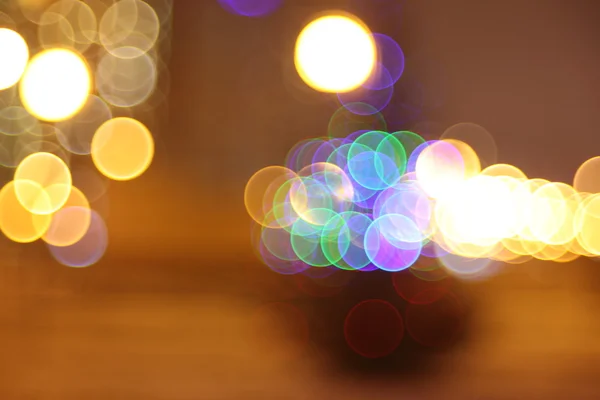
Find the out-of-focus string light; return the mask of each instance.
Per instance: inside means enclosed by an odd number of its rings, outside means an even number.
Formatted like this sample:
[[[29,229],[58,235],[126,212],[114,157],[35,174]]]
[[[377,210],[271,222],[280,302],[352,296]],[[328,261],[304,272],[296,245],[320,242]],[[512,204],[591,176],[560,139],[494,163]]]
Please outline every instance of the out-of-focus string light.
[[[0,11],[0,56],[3,61],[0,67],[0,166],[15,170],[10,181],[0,190],[0,230],[14,242],[27,243],[42,239],[55,259],[66,266],[85,267],[94,264],[104,255],[108,241],[105,221],[109,213],[107,197],[108,180],[130,180],[144,173],[151,164],[154,153],[154,136],[136,115],[152,117],[154,108],[164,101],[168,88],[165,56],[168,57],[173,0],[110,0],[18,0],[16,4],[24,18],[15,19]],[[21,23],[34,24],[33,35],[26,35],[27,43],[19,34]],[[82,158],[72,159],[72,155],[90,155],[96,170],[81,164]],[[39,51],[29,59],[29,48]]]
[[[0,191],[0,229],[7,238],[19,243],[27,243],[36,241],[44,234],[50,225],[51,221],[51,215],[34,214],[24,207],[16,195],[15,184],[13,180],[4,186]],[[42,196],[46,193],[34,182],[28,181],[23,181],[22,186],[31,186],[32,190],[43,194],[38,200],[38,205],[49,206],[50,202],[49,198]]]
[[[377,53],[375,43],[368,28],[359,19],[349,15],[327,15],[310,22],[302,31],[297,38],[295,50],[295,63],[297,71],[306,84],[319,91],[338,93],[349,92],[357,88],[366,81],[374,70],[377,59]]]
[[[52,214],[62,207],[66,202],[69,197],[72,186],[72,179],[70,171],[67,165],[60,158],[53,154],[44,152],[36,152],[23,160],[15,170],[14,179],[14,186],[17,197],[23,206],[30,212],[34,214]]]
[[[33,57],[26,69],[20,83],[20,90],[21,100],[28,111],[39,119],[53,122],[68,119],[77,113],[84,105],[91,90],[91,81],[90,72],[86,63],[78,54],[66,49],[51,49],[40,53]]]
[[[122,181],[134,179],[144,173],[151,163],[154,155],[154,141],[151,133],[140,121],[125,117],[121,117],[109,120],[99,127],[94,136],[91,145],[91,153],[93,161],[99,171],[109,178]]]
[[[336,267],[343,270],[372,270],[399,271],[412,268],[422,257],[436,257],[447,272],[465,279],[477,279],[498,272],[498,262],[521,263],[531,258],[567,263],[581,256],[600,257],[600,244],[596,243],[600,226],[599,195],[577,191],[573,186],[537,178],[531,179],[516,167],[506,164],[493,164],[482,170],[478,155],[470,145],[457,139],[440,139],[427,142],[416,133],[405,131],[392,133],[370,130],[351,134],[346,138],[308,140],[291,150],[286,162],[289,167],[273,166],[262,169],[251,178],[246,187],[245,202],[248,212],[259,226],[261,249],[258,253],[272,269],[285,274],[301,274],[313,268]],[[582,172],[594,163],[594,159],[583,164],[574,181],[584,182]]]

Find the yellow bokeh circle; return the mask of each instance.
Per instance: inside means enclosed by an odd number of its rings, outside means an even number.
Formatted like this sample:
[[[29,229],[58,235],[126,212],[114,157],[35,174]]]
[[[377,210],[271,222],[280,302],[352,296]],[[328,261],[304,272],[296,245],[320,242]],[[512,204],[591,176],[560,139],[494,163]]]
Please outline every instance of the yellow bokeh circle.
[[[61,208],[67,201],[70,195],[72,187],[72,179],[70,171],[65,162],[59,157],[54,154],[45,152],[38,152],[25,157],[16,168],[14,178],[15,193],[19,201],[25,209],[32,213],[40,215],[52,214]]]
[[[294,222],[297,217],[293,206],[288,207],[292,215],[287,216],[288,224],[277,218],[278,212],[272,212],[272,210],[277,210],[277,206],[282,206],[286,201],[294,204],[290,190],[297,181],[301,181],[297,174],[293,171],[283,166],[268,166],[256,172],[247,182],[244,192],[244,204],[249,215],[256,223],[269,228],[281,228],[289,225]]]
[[[89,69],[85,61],[75,52],[65,49],[52,49],[41,52],[31,59],[24,73],[20,83],[20,94],[22,103],[29,113],[42,120],[54,122],[68,119],[79,111],[84,105],[91,90],[91,79]]]
[[[20,243],[29,243],[37,240],[44,234],[50,225],[51,219],[51,215],[39,215],[33,214],[23,206],[17,197],[15,187],[15,182],[11,181],[4,186],[0,192],[0,229],[6,237],[13,241]],[[29,187],[34,191],[40,191],[44,193],[36,183],[31,181],[25,181],[20,184]],[[45,203],[47,206],[51,201],[46,195],[42,195],[38,200],[40,204]]]
[[[91,156],[96,167],[105,176],[112,179],[122,181],[134,179],[146,171],[153,159],[155,149],[153,136],[146,126],[134,119],[126,117],[119,117],[107,121],[98,128],[91,142]]]
[[[576,216],[576,225],[579,231],[577,239],[585,251],[586,251],[595,256],[600,255],[600,194],[594,194],[582,202]]]
[[[297,39],[295,49],[295,66],[300,76],[306,84],[319,91],[337,93],[348,92],[357,88],[367,80],[373,71],[377,57],[376,45],[368,28],[356,18],[349,15],[329,15],[315,19],[304,28]]]
[[[0,27],[0,90],[6,89],[14,85],[18,82],[26,68],[29,57],[29,49],[26,42],[20,34],[12,30]]]

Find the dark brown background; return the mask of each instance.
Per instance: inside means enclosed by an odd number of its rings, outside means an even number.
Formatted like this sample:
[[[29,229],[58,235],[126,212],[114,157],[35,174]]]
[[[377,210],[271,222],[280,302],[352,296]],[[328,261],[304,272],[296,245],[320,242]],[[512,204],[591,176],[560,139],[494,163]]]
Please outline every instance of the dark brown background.
[[[464,284],[472,311],[467,338],[446,352],[427,356],[428,369],[388,366],[381,374],[358,368],[340,368],[335,353],[317,345],[297,362],[282,362],[278,356],[290,344],[251,335],[247,316],[259,303],[289,299],[289,282],[259,266],[249,246],[249,223],[242,204],[243,183],[260,167],[282,163],[288,149],[301,138],[323,135],[334,106],[327,97],[305,90],[294,73],[291,54],[294,38],[313,13],[329,8],[353,11],[375,30],[394,36],[407,53],[407,70],[424,83],[432,105],[421,117],[448,125],[458,122],[476,122],[486,127],[496,138],[501,161],[516,164],[530,176],[569,182],[580,163],[600,152],[598,133],[600,98],[599,4],[595,1],[539,0],[475,1],[409,0],[389,11],[393,1],[358,1],[288,0],[283,8],[265,19],[249,19],[228,14],[213,1],[176,0],[173,13],[168,118],[161,121],[159,152],[152,168],[137,181],[111,184],[110,247],[105,259],[87,270],[73,270],[55,264],[40,245],[3,245],[0,304],[0,393],[4,399],[327,399],[506,399],[594,399],[600,396],[597,374],[600,370],[599,265],[586,259],[567,264],[533,263],[510,268],[506,273],[487,282]],[[327,309],[344,315],[350,306],[348,293]]]

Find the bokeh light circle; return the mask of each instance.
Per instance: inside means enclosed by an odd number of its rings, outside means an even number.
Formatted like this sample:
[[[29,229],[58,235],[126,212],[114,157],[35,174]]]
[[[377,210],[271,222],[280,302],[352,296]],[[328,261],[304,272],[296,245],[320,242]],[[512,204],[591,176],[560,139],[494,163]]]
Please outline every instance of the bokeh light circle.
[[[27,44],[20,34],[10,29],[4,28],[0,28],[0,59],[3,62],[0,62],[0,91],[11,87],[17,83],[23,74],[27,65],[29,58],[29,49]]]
[[[124,181],[133,179],[144,173],[152,162],[155,148],[153,136],[145,125],[134,119],[126,117],[112,118],[100,126],[93,137],[91,144],[91,153],[93,162],[102,174],[114,180]]]
[[[386,271],[399,271],[408,268],[415,263],[419,256],[422,246],[421,237],[421,233],[415,223],[405,216],[398,214],[386,214],[376,219],[369,227],[365,235],[364,240],[365,251],[371,262],[379,268]]]
[[[72,186],[69,197],[63,206],[56,212],[52,216],[52,220],[48,228],[42,237],[45,242],[50,245],[61,247],[73,245],[81,239],[87,232],[91,223],[91,212],[89,202],[83,193],[77,188]]]
[[[145,53],[151,50],[155,45],[158,39],[160,31],[160,22],[155,10],[146,2],[139,0],[120,0],[112,4],[106,11],[102,17],[98,29],[98,33],[101,45],[110,53],[114,53],[116,49],[127,47],[134,47]]]
[[[108,237],[106,225],[101,216],[95,211],[91,210],[90,223],[86,233],[82,238],[72,245],[63,247],[48,245],[51,255],[60,263],[66,266],[79,268],[91,266],[99,261],[105,253],[108,243]]]
[[[257,171],[247,182],[244,193],[244,203],[249,216],[257,223],[262,226],[277,227],[282,227],[277,220],[275,213],[271,212],[279,200],[278,191],[283,187],[287,188],[291,184],[288,182],[295,182],[299,177],[295,172],[285,167],[277,166],[270,166]],[[297,218],[291,218],[288,224],[291,225]],[[269,214],[272,218],[266,218]]]
[[[90,1],[66,0],[60,0],[55,2],[44,11],[38,28],[42,27],[44,16],[50,14],[50,19],[45,21],[56,25],[54,34],[59,37],[63,38],[62,46],[51,46],[54,47],[71,47],[81,53],[85,52],[92,44],[96,42],[98,22],[96,15],[88,3],[94,3]],[[41,43],[42,41],[42,36],[38,30]]]
[[[117,107],[133,107],[142,103],[148,99],[156,88],[158,76],[156,64],[148,54],[135,47],[120,47],[104,54],[98,63],[96,71],[96,88],[100,96],[109,103]]]
[[[21,80],[19,89],[22,103],[29,113],[42,120],[54,122],[64,120],[74,115],[84,106],[91,89],[91,79],[87,64],[78,54],[66,49],[50,49],[42,52],[33,57],[26,69]]]
[[[43,215],[33,214],[23,206],[17,197],[14,181],[9,181],[0,191],[0,230],[11,240],[18,243],[28,243],[33,242],[41,238],[48,228],[51,222],[51,215]],[[44,194],[46,193],[33,181],[26,181],[21,183],[22,186],[28,186],[30,190],[40,191]],[[50,202],[49,198],[46,196],[37,201],[37,203],[47,207]]]
[[[307,25],[302,31],[298,37],[295,50],[295,63],[297,71],[306,84],[319,91],[338,93],[348,92],[355,89],[367,80],[375,67],[376,57],[376,47],[368,29],[361,21],[348,15],[329,15],[318,18]]]
[[[366,88],[373,90],[382,90],[393,86],[400,78],[404,72],[405,64],[405,59],[404,54],[401,48],[395,40],[388,36],[380,33],[373,33],[373,38],[377,47],[378,61],[373,72],[367,81],[362,85]]]
[[[72,187],[72,177],[69,169],[65,162],[55,154],[44,152],[38,152],[28,156],[20,163],[15,171],[14,178],[14,185],[17,198],[26,209],[35,214],[52,214],[64,205],[67,201],[70,195]],[[30,184],[35,182],[35,186]]]

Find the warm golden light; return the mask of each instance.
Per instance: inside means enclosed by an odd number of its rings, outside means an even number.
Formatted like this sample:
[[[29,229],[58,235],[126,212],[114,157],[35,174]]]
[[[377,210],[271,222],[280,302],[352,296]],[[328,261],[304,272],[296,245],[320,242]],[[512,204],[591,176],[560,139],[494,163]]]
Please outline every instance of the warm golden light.
[[[416,177],[423,190],[432,198],[438,199],[456,190],[456,186],[464,181],[472,171],[466,171],[465,164],[462,155],[455,146],[448,142],[444,141],[438,141],[424,149],[418,157],[415,168]],[[476,166],[480,166],[477,162]]]
[[[38,215],[30,213],[27,209],[23,207],[16,195],[14,180],[4,186],[0,192],[0,230],[11,240],[20,243],[27,243],[35,241],[41,237],[49,227],[51,219],[51,215]],[[38,191],[42,190],[34,182],[25,181],[21,185],[32,187]],[[50,200],[48,197],[41,196],[39,200],[40,205],[41,203],[49,204]]]
[[[566,243],[573,237],[569,231],[568,226],[573,224],[567,200],[574,194],[573,188],[565,184],[553,182],[549,182],[536,189],[532,194],[530,206],[529,230],[533,235],[535,239],[549,245],[558,245]]]
[[[436,203],[436,220],[441,231],[450,241],[478,246],[481,251],[494,247],[504,238],[512,236],[515,224],[515,207],[510,186],[501,179],[480,175],[467,180],[457,186],[456,190]],[[466,256],[482,256],[483,254],[462,254]]]
[[[287,224],[282,225],[273,212],[269,212],[268,210],[278,204],[283,203],[284,199],[280,198],[282,192],[279,190],[282,188],[287,192],[290,188],[299,178],[295,172],[285,167],[277,166],[268,166],[258,171],[251,177],[246,185],[244,193],[244,201],[247,212],[254,221],[263,226],[271,228],[281,228]],[[287,197],[287,193],[284,192],[283,197]],[[265,208],[265,203],[269,206]]]
[[[122,181],[134,179],[144,173],[151,164],[154,154],[154,141],[151,133],[143,124],[134,119],[122,117],[112,119],[101,125],[96,132],[91,143],[91,153],[94,164],[101,173],[111,179]]]
[[[0,170],[4,169],[3,181],[0,185],[0,234],[15,242],[28,243],[41,239],[55,260],[65,266],[80,268],[96,264],[105,253],[108,242],[107,228],[103,219],[109,214],[107,191],[108,178],[124,181],[135,178],[148,169],[155,152],[154,136],[141,121],[150,120],[158,129],[156,108],[163,106],[170,88],[167,54],[172,28],[172,0],[0,0],[7,10],[0,11]],[[94,162],[96,169],[86,164]]]
[[[28,111],[39,119],[49,121],[61,121],[67,119],[75,114],[84,106],[91,89],[91,79],[87,64],[80,56],[73,52],[65,49],[52,49],[40,53],[33,57],[26,69],[20,83],[20,94],[23,104]]]
[[[145,53],[152,49],[155,45],[159,37],[161,27],[159,18],[155,10],[147,2],[140,0],[129,0],[125,1],[111,1],[110,5],[103,15],[99,22],[98,31],[99,39],[100,43],[108,52],[113,53],[117,49],[125,47],[133,47]]]
[[[481,174],[484,175],[496,177],[510,177],[519,180],[526,180],[527,178],[526,174],[518,168],[512,165],[506,164],[494,164],[487,167],[481,171]]]
[[[366,81],[373,71],[376,60],[376,46],[368,29],[363,23],[352,17],[339,15],[331,15],[316,19],[307,25],[300,34],[296,42],[295,55],[295,65],[300,76],[307,84],[318,91],[339,93],[354,90]]]
[[[27,65],[29,57],[29,50],[27,44],[21,35],[12,30],[0,27],[0,90],[6,89],[16,84],[21,77]]]
[[[586,251],[595,256],[600,255],[600,195],[596,194],[588,199],[583,203],[576,216],[577,221],[577,225],[579,229],[579,234],[577,239],[581,245]]]
[[[51,153],[39,152],[27,156],[18,166],[15,172],[14,181],[16,195],[19,201],[25,209],[32,213],[41,215],[52,214],[63,206],[69,198],[72,186],[72,179],[70,171],[68,167],[62,159]]]

